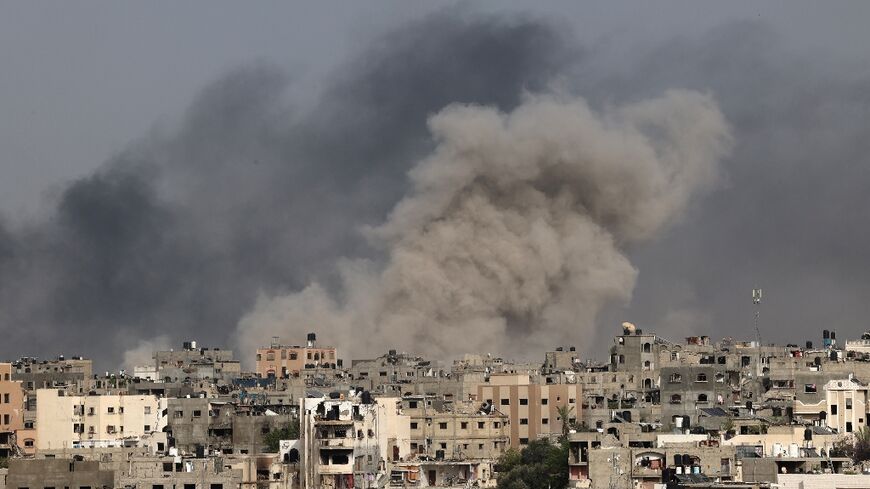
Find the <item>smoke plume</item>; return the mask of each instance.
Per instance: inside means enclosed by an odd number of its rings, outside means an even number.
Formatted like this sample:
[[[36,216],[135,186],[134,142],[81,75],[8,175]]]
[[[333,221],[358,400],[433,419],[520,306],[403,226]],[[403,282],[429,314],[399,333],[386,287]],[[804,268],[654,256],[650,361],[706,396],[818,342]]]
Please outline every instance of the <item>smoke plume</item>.
[[[345,344],[348,354],[375,353],[387,345],[439,355],[486,351],[515,353],[572,340],[595,337],[595,317],[607,302],[629,300],[637,273],[621,249],[624,245],[646,241],[681,214],[693,196],[717,182],[718,164],[729,148],[729,130],[713,99],[695,92],[669,91],[662,97],[595,113],[583,99],[562,95],[530,95],[510,113],[474,105],[450,105],[428,120],[437,148],[410,171],[411,189],[381,225],[368,231],[370,238],[387,249],[388,258],[383,268],[349,261],[340,265],[343,286],[337,298],[315,283],[298,294],[260,302],[256,310],[241,322],[239,341],[278,334],[299,337],[312,326]]]

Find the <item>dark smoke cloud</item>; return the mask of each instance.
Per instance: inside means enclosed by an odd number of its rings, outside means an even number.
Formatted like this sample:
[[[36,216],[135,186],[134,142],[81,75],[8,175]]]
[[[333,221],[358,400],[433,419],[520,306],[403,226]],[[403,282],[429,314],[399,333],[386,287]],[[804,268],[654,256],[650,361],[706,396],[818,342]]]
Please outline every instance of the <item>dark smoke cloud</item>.
[[[629,249],[632,262],[641,272],[630,308],[615,308],[598,319],[603,331],[626,319],[675,337],[691,329],[715,335],[751,335],[748,290],[758,283],[766,288],[763,321],[770,340],[798,341],[827,325],[853,334],[864,329],[870,309],[867,280],[870,213],[863,194],[870,185],[868,153],[870,77],[850,64],[816,55],[795,54],[765,23],[727,24],[699,38],[684,38],[638,49],[629,61],[604,48],[581,50],[562,26],[533,18],[474,17],[453,11],[423,19],[380,39],[331,76],[312,109],[297,108],[284,97],[292,76],[266,66],[245,66],[210,85],[193,102],[179,128],[147,136],[105,164],[101,171],[68,185],[49,220],[0,228],[0,355],[78,353],[100,358],[107,367],[118,363],[126,350],[144,351],[138,340],[178,341],[194,337],[207,344],[231,344],[239,320],[253,308],[258,297],[294,292],[330,271],[337,256],[383,258],[360,238],[359,227],[380,224],[408,189],[407,170],[434,147],[426,128],[426,118],[452,103],[476,103],[510,111],[519,104],[524,92],[543,92],[552,82],[586,99],[596,109],[647,99],[674,88],[712,93],[732,128],[736,146],[723,168],[729,183],[709,198],[696,202],[683,223],[651,244]],[[594,347],[578,337],[575,342],[588,352]]]
[[[426,116],[453,102],[476,102],[509,109],[518,103],[523,91],[542,89],[578,52],[551,26],[521,18],[480,18],[462,21],[458,12],[450,11],[421,20],[374,43],[334,74],[313,109],[299,113],[284,96],[290,77],[273,67],[259,65],[240,68],[205,88],[191,105],[178,128],[150,135],[106,163],[98,173],[74,182],[63,191],[51,219],[16,229],[0,229],[0,328],[6,340],[0,343],[0,355],[75,353],[93,356],[108,366],[116,364],[126,349],[142,350],[139,340],[197,338],[204,344],[227,345],[239,319],[253,305],[257,294],[296,289],[325,270],[336,256],[363,256],[372,253],[358,235],[358,226],[379,221],[405,191],[405,170],[432,145],[426,130]]]

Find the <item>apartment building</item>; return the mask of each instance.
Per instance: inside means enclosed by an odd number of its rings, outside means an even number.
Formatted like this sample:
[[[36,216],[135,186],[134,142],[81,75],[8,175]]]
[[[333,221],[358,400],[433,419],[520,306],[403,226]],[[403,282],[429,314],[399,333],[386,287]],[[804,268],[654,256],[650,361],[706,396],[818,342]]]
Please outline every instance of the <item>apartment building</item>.
[[[24,427],[24,410],[25,406],[24,393],[21,382],[12,380],[12,365],[8,363],[0,363],[0,458],[8,457],[16,453],[24,445],[25,440],[17,440],[17,436]],[[34,441],[31,437],[25,441],[32,446]]]
[[[542,384],[534,382],[529,374],[491,374],[487,382],[478,386],[476,400],[491,404],[494,408],[508,416],[510,424],[510,446],[520,448],[536,438],[551,438],[561,435],[563,428],[563,421],[559,413],[559,408],[567,408],[569,415],[568,423],[582,423],[582,387],[578,384]]]
[[[326,346],[317,347],[316,333],[308,333],[305,346],[290,346],[282,345],[275,340],[270,347],[257,349],[256,356],[256,374],[261,377],[277,377],[281,378],[298,377],[304,369],[325,368],[337,369],[341,367],[342,363],[338,358],[334,347]]]
[[[146,395],[116,395],[72,396],[66,395],[64,391],[56,389],[37,389],[37,400],[39,407],[36,420],[37,442],[37,449],[48,449],[69,448],[81,446],[113,446],[122,445],[125,440],[138,440],[154,432],[162,431],[166,421],[162,416],[159,402],[156,396]]]

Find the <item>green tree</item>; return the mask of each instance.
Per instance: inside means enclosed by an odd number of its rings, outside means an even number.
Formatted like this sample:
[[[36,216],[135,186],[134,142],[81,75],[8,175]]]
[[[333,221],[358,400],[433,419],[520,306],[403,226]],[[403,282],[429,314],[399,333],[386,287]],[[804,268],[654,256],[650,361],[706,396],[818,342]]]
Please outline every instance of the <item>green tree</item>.
[[[574,408],[575,407],[571,406],[564,405],[557,407],[557,411],[558,415],[561,420],[562,424],[562,437],[565,438],[572,429],[576,430],[577,426],[576,421],[572,421]]]
[[[521,452],[514,449],[509,450],[502,455],[497,464],[499,489],[562,489],[568,486],[568,442],[564,437],[557,445],[545,439],[531,441]]]
[[[855,435],[853,458],[856,462],[860,462],[870,460],[870,428],[866,427],[863,427],[854,433]]]
[[[264,442],[267,447],[267,452],[276,453],[279,449],[280,440],[289,440],[298,439],[299,435],[299,429],[297,423],[290,423],[279,429],[273,429],[264,435]]]

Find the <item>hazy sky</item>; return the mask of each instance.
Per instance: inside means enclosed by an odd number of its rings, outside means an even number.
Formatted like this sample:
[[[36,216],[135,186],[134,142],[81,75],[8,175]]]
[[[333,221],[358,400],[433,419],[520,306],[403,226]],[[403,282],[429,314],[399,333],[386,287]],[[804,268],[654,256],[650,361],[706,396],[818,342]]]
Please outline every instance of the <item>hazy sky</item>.
[[[675,337],[693,331],[717,336],[752,335],[748,293],[755,284],[765,287],[766,336],[775,341],[803,342],[823,327],[855,336],[869,327],[870,225],[864,194],[869,187],[870,81],[870,5],[866,2],[551,2],[531,8],[527,2],[42,2],[0,2],[0,266],[7,233],[11,258],[0,270],[0,328],[16,340],[0,346],[0,357],[25,354],[49,355],[68,345],[93,355],[98,349],[74,338],[113,331],[104,344],[121,351],[135,347],[138,339],[157,337],[170,342],[207,334],[216,316],[225,321],[205,343],[234,344],[234,327],[259,294],[299,290],[313,277],[332,274],[321,265],[345,256],[372,256],[348,232],[326,227],[308,236],[292,236],[314,212],[344,229],[378,222],[403,193],[402,176],[425,150],[419,132],[402,133],[391,126],[365,135],[352,121],[383,102],[372,83],[385,80],[407,90],[408,101],[421,84],[419,107],[405,110],[411,102],[384,111],[387,117],[424,126],[426,117],[454,99],[511,108],[524,90],[563,84],[595,106],[652,97],[670,88],[689,88],[713,94],[734,129],[735,149],[723,166],[724,182],[710,195],[700,199],[678,224],[649,243],[626,248],[640,277],[631,303],[609,307],[598,320],[608,332],[626,319]],[[145,277],[147,293],[125,282],[129,274],[162,269],[167,276],[200,252],[178,252],[179,245],[129,271],[120,266],[141,250],[114,246],[118,227],[86,227],[106,250],[120,250],[109,264],[101,254],[67,257],[66,249],[89,246],[64,234],[79,211],[92,215],[106,207],[75,183],[97,184],[93,172],[130,160],[161,161],[155,193],[183,203],[183,220],[158,205],[149,227],[175,226],[172,242],[214,246],[185,277]],[[172,165],[187,154],[207,161],[213,151],[246,151],[259,163],[293,158],[310,163],[285,175],[289,190],[310,201],[325,193],[347,192],[347,200],[310,208],[277,198],[257,200],[277,174],[235,184],[238,175],[227,171],[205,192],[197,165]],[[257,116],[257,125],[280,120],[267,137],[293,136],[266,149],[239,136],[239,145],[212,140],[226,128],[199,129],[196,120],[215,121],[210,108],[238,95],[242,104],[261,102],[238,94],[253,84],[264,95],[267,104],[282,104],[278,115]],[[337,162],[348,155],[329,153],[336,141],[359,140],[343,149],[369,155],[366,137],[404,137],[395,150],[376,151],[347,173]],[[451,23],[504,17],[546,31],[526,37],[500,27],[482,34],[474,22],[452,30]],[[290,216],[245,229],[243,213],[286,209]],[[489,57],[478,75],[474,59],[462,60],[465,43],[486,43]],[[443,94],[414,74],[440,74],[437,62],[452,74]],[[300,248],[287,255],[250,236],[287,231],[277,242]],[[211,198],[224,185],[239,197],[218,210]],[[75,295],[94,285],[126,292],[110,298],[97,291]],[[242,290],[248,293],[231,307],[211,305]],[[322,143],[322,151],[305,143],[346,123]],[[99,312],[102,300],[123,303],[129,296],[143,308],[114,304]],[[232,75],[262,65],[271,74]],[[150,187],[144,186],[142,201],[151,206]],[[135,182],[116,190],[124,200]],[[265,263],[249,263],[259,252]],[[238,275],[231,287],[220,281]]]

